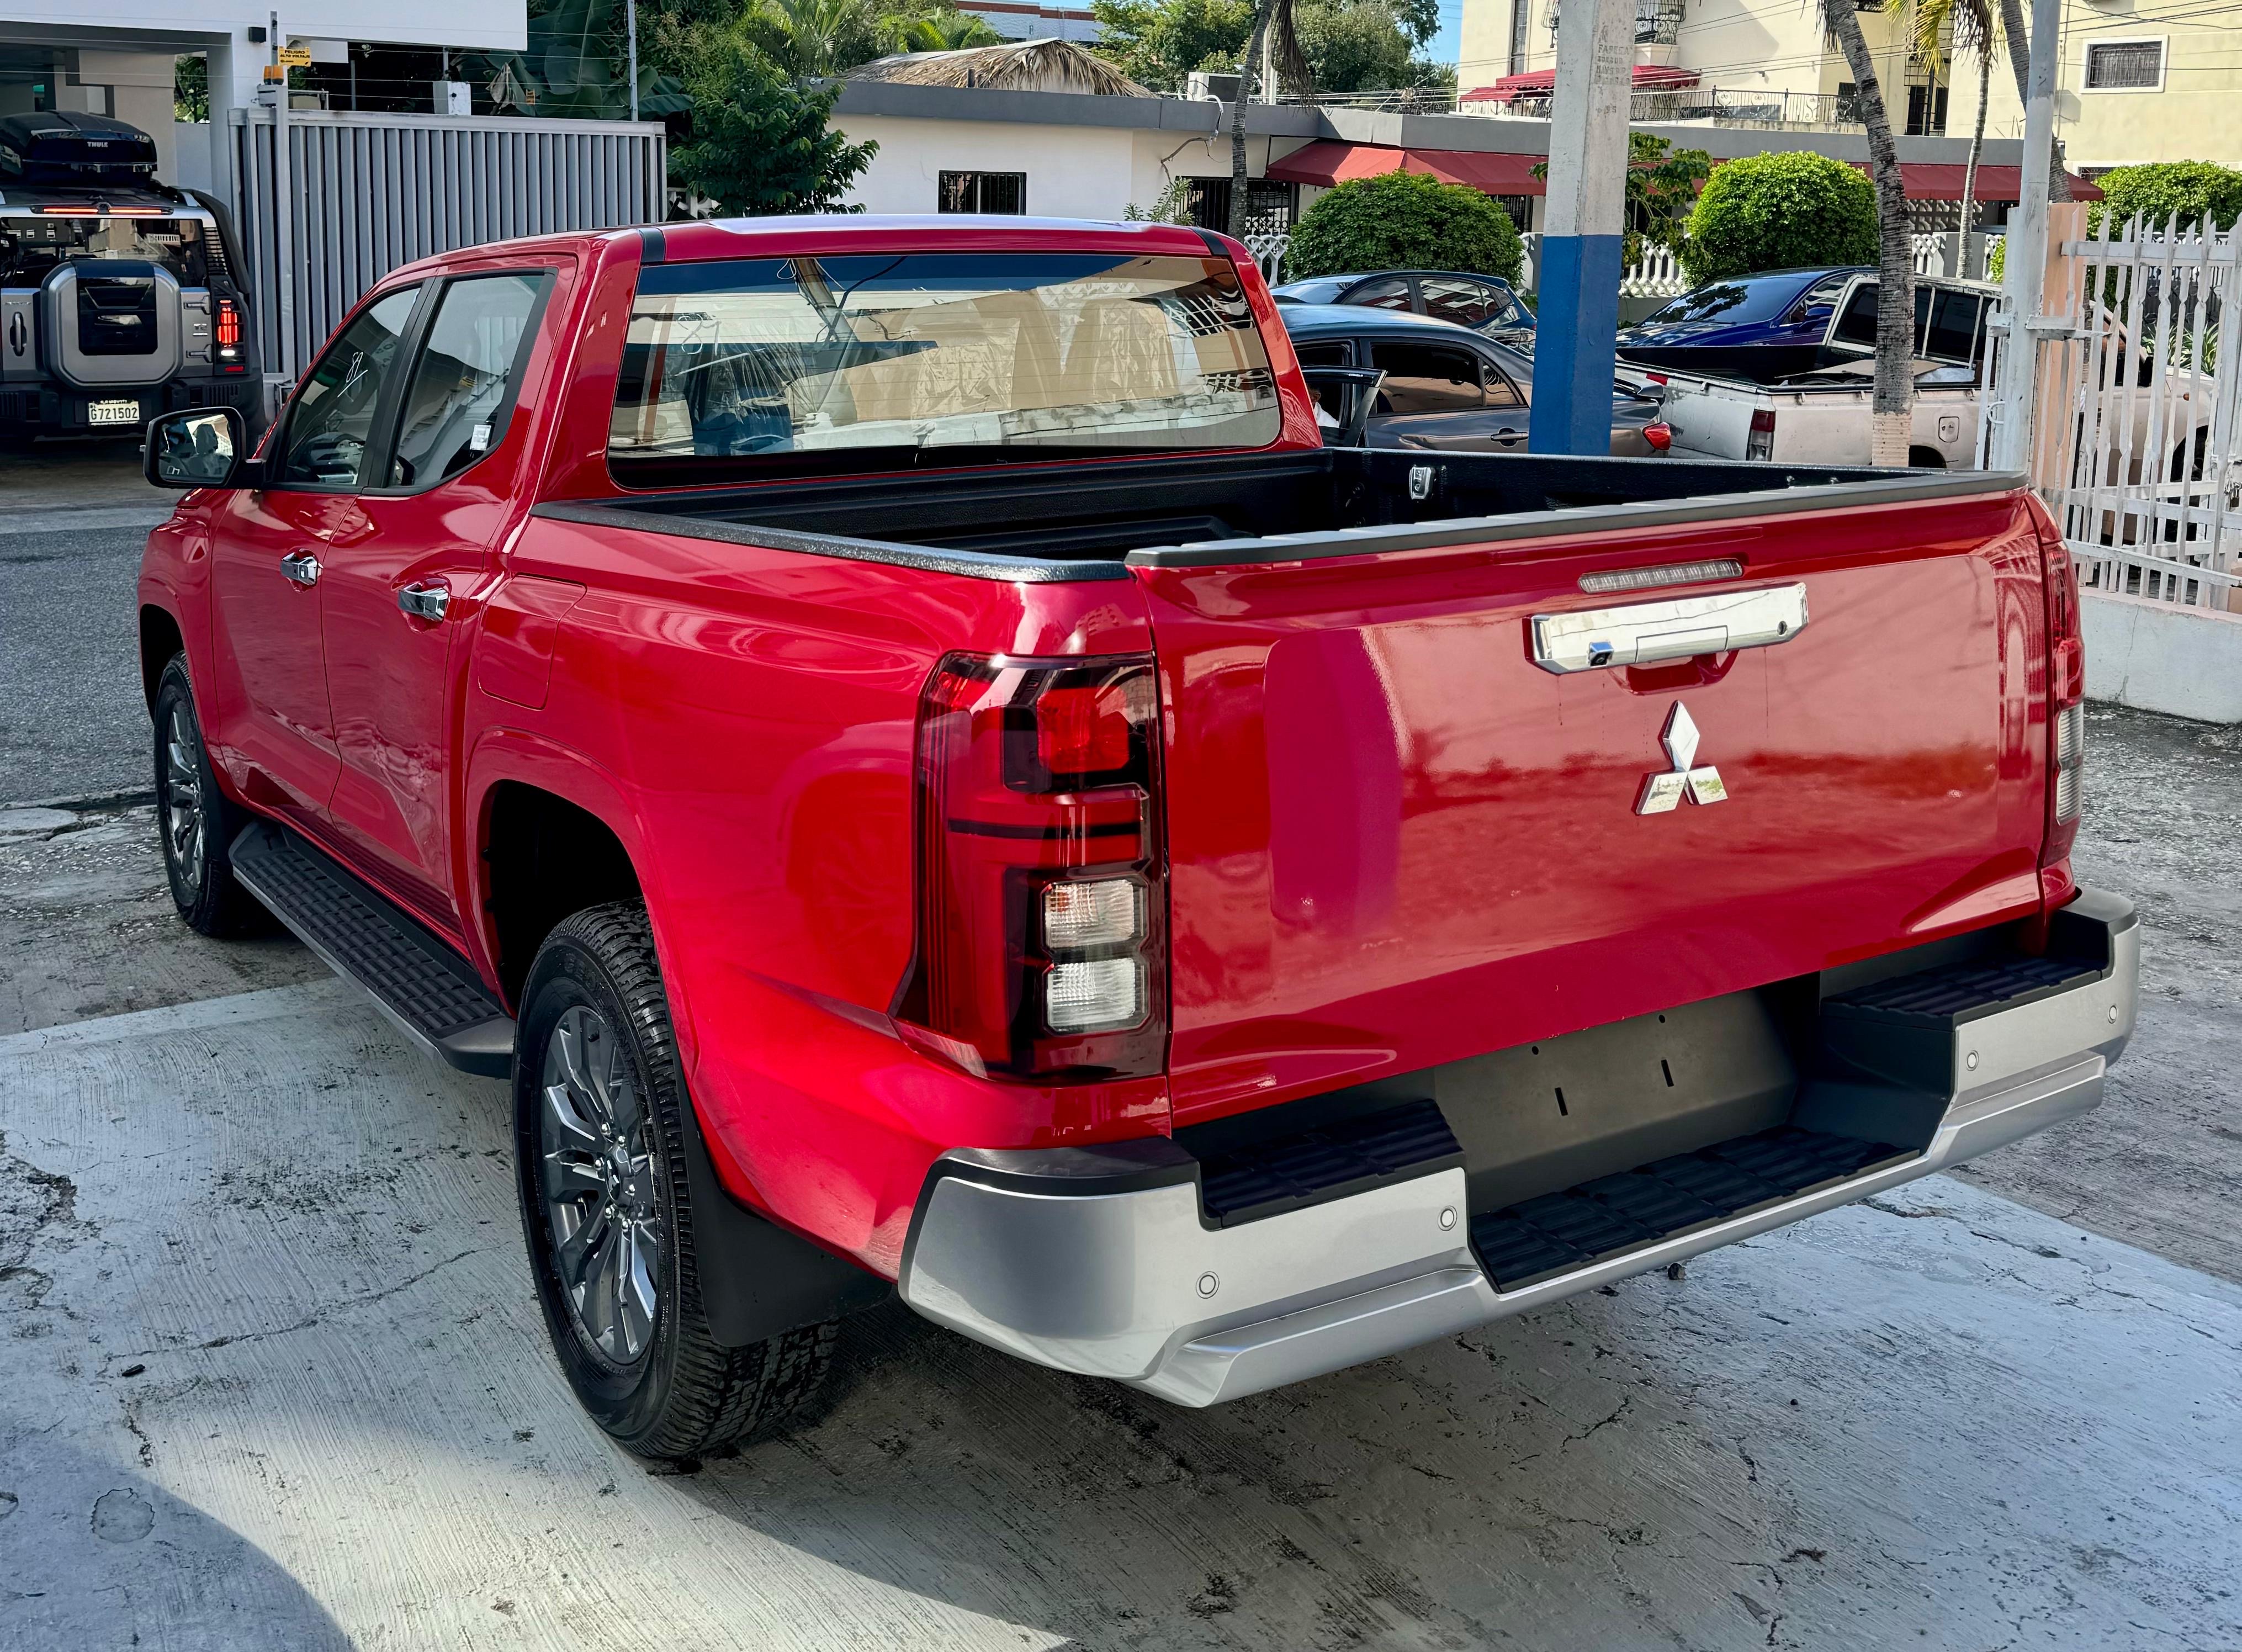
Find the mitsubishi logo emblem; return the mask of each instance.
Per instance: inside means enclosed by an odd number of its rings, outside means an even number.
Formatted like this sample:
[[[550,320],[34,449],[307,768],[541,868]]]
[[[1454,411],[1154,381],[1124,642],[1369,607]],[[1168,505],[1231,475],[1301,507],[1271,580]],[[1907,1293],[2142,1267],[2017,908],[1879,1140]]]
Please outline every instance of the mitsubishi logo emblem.
[[[1673,811],[1686,795],[1700,805],[1726,801],[1725,787],[1717,769],[1711,765],[1694,766],[1700,740],[1700,731],[1684,706],[1677,700],[1668,715],[1661,739],[1672,767],[1668,772],[1652,774],[1645,778],[1635,810],[1639,816]]]

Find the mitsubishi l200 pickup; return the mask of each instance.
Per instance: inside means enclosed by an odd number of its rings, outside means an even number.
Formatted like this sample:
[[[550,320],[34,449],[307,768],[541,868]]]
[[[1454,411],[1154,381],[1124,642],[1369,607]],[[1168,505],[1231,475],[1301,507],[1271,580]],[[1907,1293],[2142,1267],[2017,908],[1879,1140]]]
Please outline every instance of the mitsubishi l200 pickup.
[[[634,1453],[678,1460],[782,1423],[813,1389],[841,1315],[886,1299],[1023,1359],[1200,1407],[1386,1355],[1873,1194],[2092,1108],[2135,1021],[2138,929],[2125,901],[2076,887],[2068,860],[2083,799],[2078,597],[2060,539],[2019,478],[1672,460],[1326,448],[1280,314],[1242,247],[1172,225],[816,217],[606,231],[471,249],[397,269],[364,297],[253,454],[232,409],[171,413],[151,432],[150,475],[188,493],[148,545],[138,598],[163,850],[180,914],[205,935],[278,917],[437,1058],[511,1085],[523,1230],[553,1347],[587,1411]]]

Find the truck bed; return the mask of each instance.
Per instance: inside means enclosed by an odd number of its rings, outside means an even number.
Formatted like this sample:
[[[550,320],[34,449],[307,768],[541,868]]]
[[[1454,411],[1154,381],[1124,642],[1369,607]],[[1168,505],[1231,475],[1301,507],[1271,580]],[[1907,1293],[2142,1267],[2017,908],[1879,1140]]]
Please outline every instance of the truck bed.
[[[589,525],[626,527],[1010,581],[1084,581],[1126,577],[1126,568],[1299,560],[1613,529],[1666,526],[2009,490],[2019,479],[2000,474],[1943,475],[1843,467],[1517,454],[1441,454],[1327,448],[1318,452],[1114,461],[641,494],[620,499],[546,502],[535,514]]]

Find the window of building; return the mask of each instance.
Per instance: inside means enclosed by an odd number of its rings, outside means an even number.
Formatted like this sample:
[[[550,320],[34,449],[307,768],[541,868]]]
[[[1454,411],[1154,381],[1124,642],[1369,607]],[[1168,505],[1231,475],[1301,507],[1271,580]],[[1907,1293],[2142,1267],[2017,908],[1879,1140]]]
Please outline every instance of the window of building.
[[[2164,80],[2164,43],[2163,39],[2089,42],[2086,51],[2084,84],[2085,90],[2122,91],[2162,90]]]
[[[1910,136],[1944,135],[1947,125],[1950,89],[1943,84],[1916,84],[1907,86],[1908,104],[1905,133]]]
[[[1289,231],[1297,219],[1298,185],[1268,178],[1248,180],[1247,232],[1281,232]],[[1228,177],[1188,178],[1183,202],[1184,217],[1197,227],[1227,234],[1233,181]]]
[[[1020,215],[1025,212],[1025,173],[957,171],[943,171],[939,173],[937,205],[941,213]]]

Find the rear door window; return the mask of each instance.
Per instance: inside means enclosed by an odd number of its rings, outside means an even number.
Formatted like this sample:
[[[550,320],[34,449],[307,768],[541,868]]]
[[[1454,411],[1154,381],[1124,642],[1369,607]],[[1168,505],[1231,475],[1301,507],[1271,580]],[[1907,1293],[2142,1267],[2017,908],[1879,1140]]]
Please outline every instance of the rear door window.
[[[548,277],[543,271],[460,278],[446,284],[417,359],[405,400],[388,485],[399,487],[426,487],[460,473],[495,447],[506,431]]]
[[[1982,295],[1956,289],[1939,288],[1933,294],[1929,326],[1923,353],[1928,359],[1964,365],[1972,362],[1983,305]]]
[[[1420,281],[1425,312],[1432,317],[1476,328],[1487,325],[1501,306],[1500,295],[1483,283],[1450,277],[1430,277]]]
[[[1373,345],[1372,364],[1387,374],[1380,399],[1380,411],[1398,415],[1472,410],[1487,405],[1476,357],[1465,350],[1398,342],[1379,342]]]
[[[421,289],[416,285],[389,292],[363,310],[321,357],[292,400],[282,434],[283,447],[272,486],[285,489],[359,490],[374,484],[365,473],[375,445],[376,420]]]

